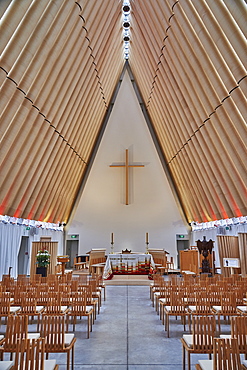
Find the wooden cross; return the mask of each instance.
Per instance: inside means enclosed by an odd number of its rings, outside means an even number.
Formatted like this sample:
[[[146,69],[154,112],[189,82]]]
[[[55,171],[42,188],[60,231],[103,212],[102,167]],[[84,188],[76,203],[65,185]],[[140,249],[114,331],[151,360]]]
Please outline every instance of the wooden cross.
[[[126,149],[125,163],[124,164],[116,165],[110,165],[110,167],[124,167],[125,169],[126,188],[126,200],[125,204],[128,205],[129,203],[129,168],[132,167],[144,167],[144,165],[141,165],[129,164],[128,153],[128,149]]]

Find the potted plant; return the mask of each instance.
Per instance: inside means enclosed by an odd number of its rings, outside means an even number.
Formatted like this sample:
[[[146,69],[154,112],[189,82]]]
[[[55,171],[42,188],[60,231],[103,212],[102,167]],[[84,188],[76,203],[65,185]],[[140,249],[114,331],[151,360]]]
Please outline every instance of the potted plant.
[[[48,276],[47,275],[47,268],[50,263],[50,253],[48,252],[49,251],[45,249],[43,250],[39,250],[36,256],[36,262],[37,266],[36,270],[36,274],[40,274],[44,277]]]

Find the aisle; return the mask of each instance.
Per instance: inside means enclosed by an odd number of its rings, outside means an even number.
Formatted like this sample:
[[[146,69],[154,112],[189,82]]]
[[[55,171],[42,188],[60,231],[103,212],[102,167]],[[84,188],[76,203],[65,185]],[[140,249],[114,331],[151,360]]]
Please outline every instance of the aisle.
[[[101,312],[95,323],[89,340],[84,338],[86,337],[85,330],[86,326],[85,322],[76,325],[76,333],[77,341],[75,345],[75,370],[83,369],[104,370],[177,370],[182,368],[182,347],[179,339],[181,331],[181,326],[174,323],[173,329],[172,338],[167,339],[160,321],[152,306],[149,297],[149,286],[107,286],[106,291],[107,297],[101,308]],[[65,370],[65,355],[53,355],[58,361],[60,370]],[[176,334],[175,327],[180,329]]]

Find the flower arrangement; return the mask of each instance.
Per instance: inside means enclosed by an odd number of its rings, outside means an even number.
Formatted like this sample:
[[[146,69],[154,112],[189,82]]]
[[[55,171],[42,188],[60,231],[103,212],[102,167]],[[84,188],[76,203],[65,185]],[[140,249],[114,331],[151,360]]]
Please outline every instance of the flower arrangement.
[[[39,266],[37,267],[47,267],[50,263],[50,252],[49,254],[48,250],[42,250],[38,251],[38,252],[36,256],[36,262],[37,260],[36,264]]]

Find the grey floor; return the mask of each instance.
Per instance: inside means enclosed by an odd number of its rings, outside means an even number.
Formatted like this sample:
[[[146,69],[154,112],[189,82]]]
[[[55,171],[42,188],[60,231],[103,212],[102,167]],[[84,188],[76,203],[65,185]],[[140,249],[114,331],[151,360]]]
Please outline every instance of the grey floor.
[[[106,301],[102,303],[101,311],[96,320],[91,334],[90,339],[86,339],[86,321],[84,320],[77,324],[75,333],[77,340],[75,344],[75,370],[83,369],[104,370],[175,370],[182,369],[182,346],[180,340],[183,333],[183,327],[178,320],[172,318],[170,326],[170,338],[167,338],[166,333],[162,324],[152,305],[149,295],[149,286],[106,286]],[[50,355],[50,358],[56,358],[60,370],[66,370],[66,354]],[[208,358],[203,355],[192,355],[192,363],[195,364],[198,358]],[[192,369],[196,368],[192,365]]]

